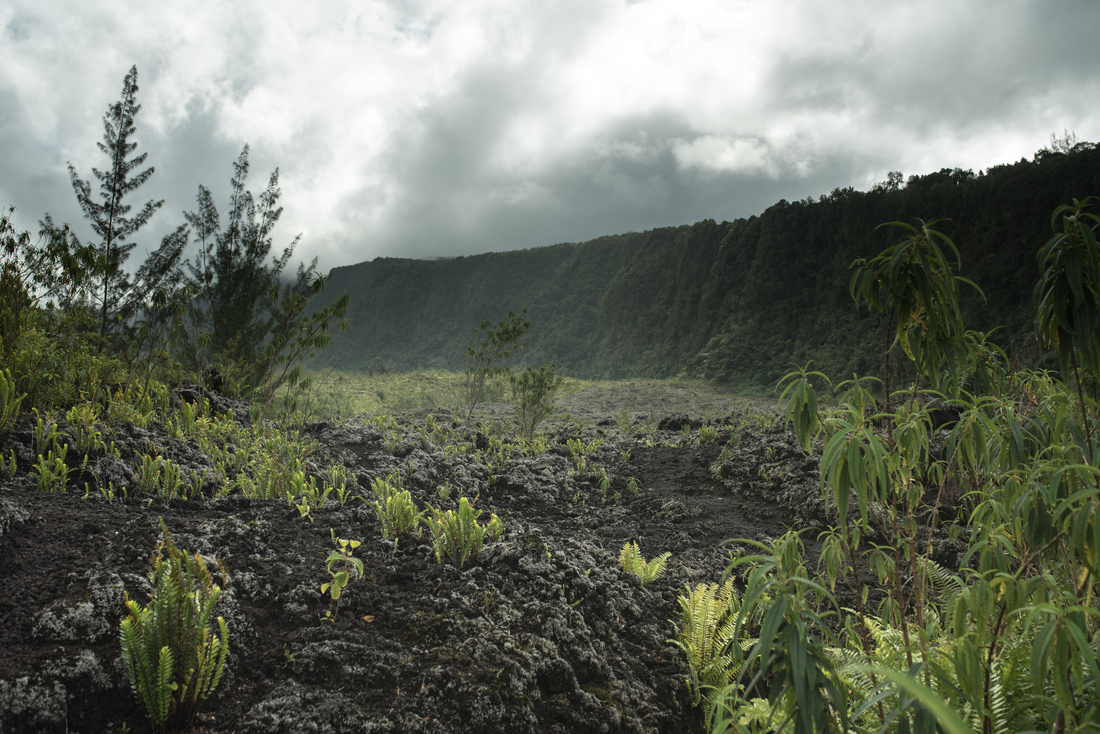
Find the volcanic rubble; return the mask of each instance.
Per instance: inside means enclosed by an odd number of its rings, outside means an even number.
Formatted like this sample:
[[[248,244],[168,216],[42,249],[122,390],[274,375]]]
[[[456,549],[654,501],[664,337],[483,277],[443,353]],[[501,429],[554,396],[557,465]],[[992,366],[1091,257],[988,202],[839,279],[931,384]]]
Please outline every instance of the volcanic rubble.
[[[178,546],[207,558],[223,591],[216,610],[230,629],[230,652],[223,680],[195,717],[194,730],[206,732],[699,732],[702,713],[690,705],[685,657],[674,643],[684,586],[721,580],[731,558],[749,548],[730,539],[770,540],[791,528],[814,528],[825,520],[815,459],[804,455],[768,411],[707,389],[622,383],[559,400],[543,452],[497,460],[488,452],[455,448],[486,446],[511,419],[509,405],[482,405],[473,423],[446,409],[396,415],[396,428],[382,428],[364,419],[310,423],[301,428],[318,444],[306,463],[319,482],[330,464],[342,464],[357,481],[351,498],[342,505],[334,496],[305,515],[287,500],[221,496],[211,480],[204,499],[107,498],[82,486],[134,487],[141,454],[152,446],[185,469],[212,472],[213,462],[192,439],[171,437],[162,426],[119,426],[110,434],[121,456],[98,455],[61,494],[36,489],[33,425],[26,417],[0,443],[0,456],[16,455],[18,473],[0,480],[0,732],[149,730],[130,688],[120,658],[119,631],[126,596],[144,602],[149,598],[148,563],[165,523]],[[486,543],[477,561],[462,569],[437,561],[428,533],[385,541],[372,502],[371,480],[397,475],[420,507],[453,508],[463,495],[488,517],[497,513],[505,529],[501,539]],[[334,537],[363,541],[355,551],[365,570],[346,586],[334,623],[324,620],[332,600],[320,592]],[[666,572],[647,586],[620,568],[619,551],[634,539],[647,559],[671,551]],[[207,397],[217,409],[248,421],[248,407],[191,386],[176,395]],[[581,471],[567,440],[577,439],[590,449]],[[451,436],[433,441],[429,421]],[[610,483],[602,487],[594,468],[603,468]],[[812,531],[805,534],[811,557],[815,551]]]

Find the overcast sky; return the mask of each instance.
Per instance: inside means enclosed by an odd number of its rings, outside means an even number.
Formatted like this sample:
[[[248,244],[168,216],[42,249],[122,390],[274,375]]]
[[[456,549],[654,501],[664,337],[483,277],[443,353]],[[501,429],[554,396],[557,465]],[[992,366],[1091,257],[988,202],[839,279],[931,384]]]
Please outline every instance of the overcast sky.
[[[1100,141],[1100,2],[1044,0],[743,0],[406,0],[174,2],[108,2],[104,0],[3,0],[0,17],[0,207],[17,206],[16,223],[33,230],[45,212],[90,236],[69,184],[68,161],[86,179],[107,160],[98,149],[104,113],[120,96],[124,75],[136,63],[140,86],[136,141],[157,173],[127,201],[167,200],[137,241],[136,262],[193,209],[199,183],[211,188],[224,214],[233,162],[246,142],[252,147],[250,188],[258,194],[278,166],[285,210],[275,238],[280,247],[302,232],[295,260],[317,256],[323,269],[385,256],[432,257],[532,247],[714,218],[719,221],[758,214],[780,198],[798,199],[849,186],[865,190],[895,169],[907,175],[954,167],[978,169],[1031,156],[1067,129],[1081,140]]]

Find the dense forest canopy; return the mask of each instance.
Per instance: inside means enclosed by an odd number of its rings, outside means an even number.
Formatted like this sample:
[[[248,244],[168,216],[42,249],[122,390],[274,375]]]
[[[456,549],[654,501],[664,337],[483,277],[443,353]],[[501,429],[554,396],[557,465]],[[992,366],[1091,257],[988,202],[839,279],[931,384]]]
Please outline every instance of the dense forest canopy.
[[[572,375],[585,378],[688,377],[744,386],[771,387],[792,363],[808,362],[836,376],[874,371],[881,348],[882,318],[854,308],[847,291],[853,259],[871,256],[900,237],[896,228],[880,227],[885,222],[931,221],[960,248],[960,274],[973,280],[985,294],[964,290],[962,303],[968,328],[985,331],[1002,324],[993,337],[1013,355],[1025,348],[1032,361],[1032,291],[1037,273],[1036,252],[1050,235],[1050,213],[1056,206],[1100,191],[1100,150],[1091,142],[1040,150],[1033,158],[980,171],[948,169],[903,180],[897,172],[867,192],[839,188],[815,200],[779,201],[760,215],[731,222],[700,221],[696,224],[602,237],[588,242],[432,261],[385,258],[332,270],[326,298],[348,291],[350,326],[319,359],[320,365],[348,370],[438,368],[461,369],[465,344],[483,319],[498,319],[510,309],[528,309],[532,327],[525,363],[552,360]]]

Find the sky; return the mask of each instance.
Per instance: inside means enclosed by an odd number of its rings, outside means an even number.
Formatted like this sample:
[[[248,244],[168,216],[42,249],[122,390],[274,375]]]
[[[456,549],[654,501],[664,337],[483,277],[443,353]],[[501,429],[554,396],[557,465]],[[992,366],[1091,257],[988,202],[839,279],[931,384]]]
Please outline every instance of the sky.
[[[199,184],[207,186],[224,218],[233,163],[246,143],[251,147],[249,188],[258,196],[277,167],[284,211],[273,238],[279,251],[301,233],[294,261],[317,259],[321,270],[383,257],[444,257],[584,241],[601,235],[756,215],[780,199],[797,200],[850,186],[864,191],[896,169],[906,176],[956,167],[978,170],[1028,157],[1068,130],[1080,140],[1100,141],[1100,43],[1100,3],[1093,0],[392,0],[129,2],[103,0],[5,0],[0,6],[0,207],[16,206],[15,225],[35,232],[45,212],[92,239],[69,182],[68,164],[85,180],[108,161],[99,148],[106,109],[120,98],[124,76],[136,64],[141,106],[133,139],[156,172],[127,202],[166,201],[135,239],[133,267],[194,209]]]

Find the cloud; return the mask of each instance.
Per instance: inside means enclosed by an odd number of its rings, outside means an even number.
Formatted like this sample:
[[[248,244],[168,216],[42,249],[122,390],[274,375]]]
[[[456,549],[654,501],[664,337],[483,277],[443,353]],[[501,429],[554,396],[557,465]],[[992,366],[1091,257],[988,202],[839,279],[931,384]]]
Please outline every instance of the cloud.
[[[694,169],[764,175],[774,178],[778,173],[778,168],[772,159],[768,146],[759,139],[733,138],[711,135],[704,135],[691,140],[679,140],[674,143],[673,151],[679,165],[687,169]]]
[[[32,226],[46,210],[61,220],[81,223],[64,166],[71,161],[85,178],[101,163],[101,119],[131,65],[139,67],[138,143],[158,172],[134,198],[167,200],[144,238],[150,246],[180,222],[202,182],[224,207],[232,162],[246,142],[251,145],[254,189],[278,166],[285,210],[276,240],[304,233],[298,255],[327,267],[377,256],[437,256],[575,241],[604,234],[755,214],[776,200],[821,194],[839,186],[867,187],[893,169],[915,174],[950,165],[976,169],[1030,155],[1054,132],[1073,129],[1080,139],[1100,140],[1100,113],[1096,109],[1100,49],[1091,39],[1100,11],[1094,2],[912,0],[886,4],[869,0],[765,2],[761,0],[567,0],[552,4],[525,0],[345,0],[321,4],[293,0],[157,3],[10,0],[0,7],[0,157],[0,204],[17,204],[21,226]]]

